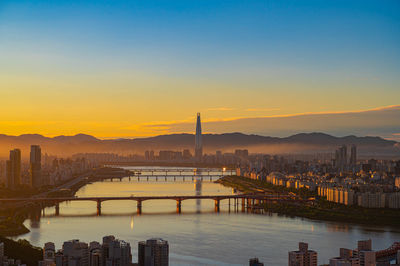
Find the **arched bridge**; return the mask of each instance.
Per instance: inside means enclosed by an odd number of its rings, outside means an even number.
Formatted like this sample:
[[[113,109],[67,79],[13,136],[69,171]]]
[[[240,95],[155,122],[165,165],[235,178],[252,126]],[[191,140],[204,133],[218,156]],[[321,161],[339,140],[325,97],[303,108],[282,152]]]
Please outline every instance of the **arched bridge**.
[[[0,203],[6,203],[27,202],[47,205],[52,203],[56,208],[56,214],[59,214],[59,203],[66,201],[93,201],[97,202],[97,210],[98,214],[101,214],[101,203],[105,201],[128,200],[132,200],[137,202],[137,211],[140,215],[142,211],[142,202],[150,200],[175,200],[177,204],[177,212],[181,212],[182,201],[193,199],[210,199],[215,201],[215,211],[219,212],[220,208],[220,201],[228,199],[229,200],[234,199],[234,206],[238,206],[241,198],[242,211],[248,208],[263,204],[266,202],[298,202],[311,201],[309,200],[303,200],[294,198],[289,195],[277,195],[273,194],[267,195],[262,194],[258,195],[250,194],[240,194],[238,195],[182,195],[160,196],[138,196],[116,197],[63,197],[41,198],[16,198],[0,199]]]

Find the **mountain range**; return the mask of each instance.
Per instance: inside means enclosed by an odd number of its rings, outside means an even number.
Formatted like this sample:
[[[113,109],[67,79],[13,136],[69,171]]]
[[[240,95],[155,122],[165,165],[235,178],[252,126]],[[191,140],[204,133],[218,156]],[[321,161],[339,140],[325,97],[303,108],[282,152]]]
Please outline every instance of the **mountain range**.
[[[389,156],[400,157],[400,143],[378,137],[361,137],[353,136],[337,137],[322,133],[302,133],[283,138],[254,135],[248,135],[240,133],[227,133],[223,134],[203,134],[203,140],[204,152],[213,153],[217,150],[225,152],[232,152],[236,149],[243,148],[249,149],[249,152],[269,153],[273,154],[292,153],[300,153],[304,154],[325,152],[329,152],[333,153],[336,148],[341,145],[357,145],[360,155],[377,156]],[[24,156],[29,156],[29,145],[36,144],[41,145],[42,149],[42,153],[46,153],[54,155],[67,156],[78,153],[99,153],[142,154],[146,150],[153,150],[156,152],[160,150],[174,150],[193,149],[195,139],[193,134],[180,134],[162,135],[153,137],[129,139],[99,139],[93,136],[83,134],[79,134],[72,136],[65,136],[47,137],[37,134],[26,134],[18,136],[0,135],[0,156],[4,157],[8,156],[8,150],[15,148],[20,148]]]

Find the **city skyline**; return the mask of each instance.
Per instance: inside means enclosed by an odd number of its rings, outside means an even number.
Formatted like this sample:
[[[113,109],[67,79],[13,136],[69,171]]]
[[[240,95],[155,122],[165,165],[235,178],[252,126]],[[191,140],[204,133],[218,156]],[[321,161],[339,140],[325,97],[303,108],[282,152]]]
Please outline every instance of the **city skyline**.
[[[0,266],[186,266],[190,265],[219,266],[351,266],[375,266],[400,265],[400,86],[400,0],[228,0],[83,0],[0,0]]]
[[[0,51],[0,62],[1,80],[0,131],[5,134],[16,135],[30,133],[37,133],[49,136],[83,133],[103,138],[148,136],[181,132],[179,125],[193,119],[195,112],[201,112],[204,118],[205,132],[222,133],[215,121],[221,120],[220,127],[228,121],[235,121],[235,131],[277,136],[289,135],[287,129],[263,127],[246,132],[247,120],[282,117],[297,117],[302,114],[351,113],[385,107],[398,108],[400,93],[399,86],[400,30],[399,15],[400,5],[397,1],[335,2],[304,1],[296,3],[254,1],[246,4],[236,0],[228,3],[216,1],[206,3],[175,1],[170,3],[118,1],[106,4],[100,2],[58,1],[56,5],[43,1],[27,2],[4,1],[0,2]],[[381,125],[378,119],[365,119],[358,126],[343,128],[332,133],[343,135],[357,134],[381,136],[392,139],[398,139],[400,121],[391,119],[390,127]],[[310,122],[304,124],[306,131],[314,131],[315,125]],[[341,123],[336,118],[328,121],[333,127]],[[19,112],[8,112],[16,107]],[[167,128],[158,124],[174,125]]]

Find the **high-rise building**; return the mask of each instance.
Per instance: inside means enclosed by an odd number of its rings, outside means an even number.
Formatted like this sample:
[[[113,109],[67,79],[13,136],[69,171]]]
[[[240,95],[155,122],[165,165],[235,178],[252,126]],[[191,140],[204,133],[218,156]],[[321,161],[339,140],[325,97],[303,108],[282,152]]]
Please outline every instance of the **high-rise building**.
[[[400,265],[400,250],[398,250],[397,253],[396,263]]]
[[[102,246],[99,242],[94,241],[89,243],[89,266],[101,266],[103,265]]]
[[[329,266],[360,266],[360,259],[354,255],[357,254],[357,250],[355,253],[353,250],[345,248],[340,248],[340,257],[331,258],[329,261]]]
[[[0,263],[1,263],[4,256],[4,243],[0,242]]]
[[[247,149],[242,149],[244,150],[238,149],[236,149],[235,152],[235,156],[243,158],[248,158],[248,156],[249,154]]]
[[[67,265],[82,266],[88,266],[89,264],[89,255],[88,244],[80,241],[76,239],[77,240],[73,240],[65,242],[64,241],[63,248],[63,255],[67,260]]]
[[[306,243],[300,242],[299,245],[299,250],[297,251],[290,251],[289,254],[289,260],[288,265],[291,266],[317,266],[317,252],[312,250],[308,250],[308,244]]]
[[[46,242],[43,249],[43,259],[46,260],[51,260],[55,262],[55,244],[51,242]]]
[[[103,237],[102,250],[102,258],[103,265],[106,265],[106,259],[107,259],[109,255],[109,251],[110,243],[115,240],[115,237],[112,235],[108,235],[110,236],[105,236]]]
[[[190,151],[191,150],[185,149],[183,151],[183,159],[187,160],[192,158],[192,155]]]
[[[139,242],[138,247],[138,266],[169,266],[169,247],[168,242],[159,238],[154,238],[146,241]]]
[[[202,133],[201,124],[200,113],[197,113],[196,133],[195,138],[195,158],[197,162],[200,162],[202,159],[203,154],[202,139]]]
[[[346,170],[347,170],[348,163],[347,154],[347,147],[346,145],[342,145],[339,149],[336,150],[335,155],[335,166],[337,170],[342,172]]]
[[[132,261],[131,249],[130,244],[124,241],[115,239],[117,240],[110,241],[108,248],[108,255],[106,259],[106,266],[116,266],[114,265],[123,266],[130,266]]]
[[[359,260],[360,258],[360,266],[375,266],[376,264],[376,256],[375,251],[372,250],[372,240],[370,239],[368,240],[364,240],[358,241],[357,249]]]
[[[353,170],[354,170],[355,166],[356,168],[357,162],[357,149],[356,145],[352,145],[351,148],[350,155],[350,159],[349,163]]]
[[[41,149],[39,145],[31,145],[30,158],[30,171],[31,185],[36,188],[38,188],[42,185],[41,174]]]
[[[371,250],[363,250],[359,252],[360,266],[375,266],[376,264],[376,252]]]
[[[249,266],[264,266],[264,263],[260,262],[258,258],[253,258],[249,260]]]
[[[103,244],[94,241],[89,244],[75,240],[68,241],[64,242],[62,250],[55,252],[54,253],[55,247],[53,243],[46,243],[44,249],[44,260],[39,262],[39,266],[128,266],[132,265],[132,258],[130,244],[124,241],[118,240],[113,236],[105,236],[103,239]]]
[[[9,159],[6,163],[6,167],[7,185],[8,188],[13,189],[17,187],[22,183],[21,180],[21,152],[19,149],[15,149],[10,151],[10,155]]]
[[[366,240],[361,240],[357,242],[357,249],[358,251],[367,250],[369,251],[372,250],[372,240],[370,239]]]

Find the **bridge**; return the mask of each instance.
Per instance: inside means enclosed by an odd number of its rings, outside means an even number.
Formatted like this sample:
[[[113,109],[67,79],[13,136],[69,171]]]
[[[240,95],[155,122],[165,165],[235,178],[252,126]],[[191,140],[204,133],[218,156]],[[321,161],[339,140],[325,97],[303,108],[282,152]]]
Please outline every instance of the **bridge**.
[[[142,174],[134,173],[135,177],[129,176],[126,178],[130,181],[137,179],[138,182],[143,181],[154,181],[159,182],[157,181],[166,182],[193,182],[197,180],[199,181],[206,182],[213,182],[224,176],[220,174],[218,175],[209,174],[211,175],[187,175],[183,174],[177,175],[172,175],[146,174]],[[110,180],[112,183],[116,180],[121,182],[125,178],[123,177],[108,177],[101,179],[104,180]]]
[[[382,250],[376,252],[376,257],[377,261],[384,262],[388,262],[395,259],[398,251],[400,250],[400,242],[394,242],[389,248]]]
[[[128,177],[130,182],[131,177],[137,177],[139,182],[142,178],[146,178],[148,182],[150,178],[155,178],[156,181],[164,179],[166,182],[167,178],[173,178],[173,181],[193,181],[196,179],[203,181],[209,181],[211,182],[223,176],[235,174],[235,170],[231,169],[221,168],[156,168],[158,167],[153,168],[147,167],[149,168],[135,168],[126,170],[125,174],[117,177],[113,177],[113,175],[107,172],[99,175],[102,179],[109,179],[112,181],[115,179],[122,181],[123,177]],[[170,179],[168,181],[172,181]],[[108,178],[106,177],[111,176]]]
[[[132,171],[152,172],[232,172],[236,171],[234,169],[230,169],[216,168],[170,168],[172,167],[166,168],[153,168],[147,167],[149,168],[134,168],[128,169]]]
[[[101,206],[102,202],[107,201],[128,200],[137,201],[137,213],[142,214],[142,202],[152,200],[175,200],[177,205],[177,213],[181,213],[182,205],[182,201],[193,199],[207,199],[214,200],[215,204],[215,211],[220,212],[220,200],[229,200],[229,207],[231,206],[230,201],[233,200],[235,209],[239,210],[239,201],[241,200],[242,211],[248,210],[252,210],[258,206],[262,206],[265,202],[308,202],[312,200],[305,200],[294,198],[290,195],[256,194],[258,195],[250,194],[241,194],[239,195],[188,195],[181,196],[177,195],[173,196],[140,196],[118,197],[65,197],[43,198],[16,198],[0,199],[0,203],[9,203],[24,202],[43,205],[55,205],[56,215],[59,215],[60,206],[59,205],[60,202],[81,201],[92,201],[97,202],[97,214],[101,216]]]

